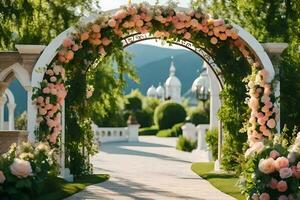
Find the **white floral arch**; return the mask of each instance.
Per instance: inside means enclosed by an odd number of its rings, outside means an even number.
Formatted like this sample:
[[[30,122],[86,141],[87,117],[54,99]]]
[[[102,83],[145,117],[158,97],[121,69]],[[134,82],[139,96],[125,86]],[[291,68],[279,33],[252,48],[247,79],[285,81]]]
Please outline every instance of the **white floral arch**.
[[[42,80],[48,64],[49,64],[57,54],[57,50],[61,45],[66,37],[75,30],[74,27],[71,27],[61,33],[55,38],[51,42],[44,50],[42,54],[35,65],[34,68],[31,79],[31,87],[40,87],[40,83]],[[273,66],[267,54],[261,44],[248,32],[241,27],[235,24],[232,24],[237,31],[239,38],[244,41],[252,52],[253,52],[260,62],[262,67],[267,71],[269,75],[268,78],[268,82],[270,82],[274,79],[275,71]],[[29,115],[28,120],[29,128],[28,126],[29,135],[29,139],[34,140],[35,123],[37,115],[36,116],[37,111],[35,106],[30,106],[29,110],[28,110],[31,115]],[[86,24],[96,19],[96,16],[90,16],[92,17],[85,18],[80,21],[81,24]],[[118,9],[107,11],[103,14],[110,14],[115,13]],[[175,10],[182,11],[187,11],[190,9],[180,7]],[[210,68],[213,69],[213,65],[210,65]],[[139,42],[138,38],[135,42]],[[218,73],[214,73],[216,77]],[[218,78],[221,86],[220,78]],[[141,37],[140,41],[143,39]]]

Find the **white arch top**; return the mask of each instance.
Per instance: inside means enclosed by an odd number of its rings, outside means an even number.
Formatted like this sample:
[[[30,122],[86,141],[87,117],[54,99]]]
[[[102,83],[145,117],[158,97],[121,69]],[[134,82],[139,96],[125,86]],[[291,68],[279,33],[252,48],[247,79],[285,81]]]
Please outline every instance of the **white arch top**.
[[[15,99],[13,94],[10,90],[10,89],[7,88],[5,91],[5,94],[3,94],[7,96],[8,103],[13,104],[11,105],[15,105]]]
[[[42,54],[39,58],[36,64],[35,64],[31,79],[32,87],[39,87],[42,81],[44,73],[46,70],[47,66],[52,60],[55,56],[57,52],[55,51],[62,45],[63,41],[68,35],[74,31],[73,27],[68,28],[68,29],[61,33],[55,38],[51,42],[44,50]],[[273,80],[275,75],[275,71],[272,63],[270,59],[261,44],[248,32],[238,25],[234,24],[233,23],[233,27],[237,30],[239,36],[248,46],[256,55],[260,62],[263,68],[268,71],[269,75],[269,82]],[[96,19],[97,15],[92,15],[94,16],[87,17],[80,20],[80,23],[85,24],[92,21]],[[104,14],[111,14],[117,11],[119,9],[112,9],[114,10],[105,11]],[[188,11],[188,8],[178,7],[177,10],[184,11]]]
[[[16,78],[25,89],[31,86],[30,76],[27,70],[23,68],[21,64],[19,63],[14,63],[14,64],[7,68],[3,70],[0,74],[0,81],[4,81],[11,72],[13,72]]]

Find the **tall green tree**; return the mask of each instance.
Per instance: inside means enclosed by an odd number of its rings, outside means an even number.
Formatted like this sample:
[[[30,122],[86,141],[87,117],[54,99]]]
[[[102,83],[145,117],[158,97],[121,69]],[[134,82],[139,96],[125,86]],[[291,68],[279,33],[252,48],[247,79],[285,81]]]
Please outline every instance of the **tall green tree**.
[[[80,16],[89,15],[99,9],[99,5],[98,0],[25,0],[2,0],[0,3],[0,50],[10,50],[14,49],[14,44],[18,43],[29,44],[47,44],[56,36],[79,20]]]

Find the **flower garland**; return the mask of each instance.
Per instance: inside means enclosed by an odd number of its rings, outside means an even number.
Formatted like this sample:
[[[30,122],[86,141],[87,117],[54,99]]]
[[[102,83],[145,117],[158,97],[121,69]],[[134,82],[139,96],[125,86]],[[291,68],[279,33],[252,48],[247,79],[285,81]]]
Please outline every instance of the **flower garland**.
[[[248,140],[250,148],[247,150],[246,155],[247,156],[255,152],[256,147],[256,143],[261,142],[266,138],[272,140],[272,133],[276,133],[276,122],[279,116],[277,107],[274,104],[274,97],[271,88],[271,84],[267,82],[268,78],[268,72],[264,69],[259,69],[261,70],[255,68],[252,75],[250,76],[248,84],[248,93],[250,97],[247,101],[249,107],[251,111],[250,119],[246,125],[248,137]]]
[[[175,11],[174,8],[168,7],[152,6],[146,3],[132,4],[122,8],[111,16],[102,15],[94,22],[84,26],[77,27],[77,31],[64,40],[62,45],[58,48],[58,53],[47,70],[40,88],[36,90],[34,97],[38,111],[38,121],[40,132],[44,132],[43,137],[47,139],[52,143],[55,143],[61,130],[60,117],[60,109],[67,94],[64,83],[65,79],[64,67],[74,60],[86,65],[94,61],[83,58],[77,57],[77,52],[81,49],[88,51],[97,52],[99,56],[105,56],[113,45],[112,41],[117,38],[121,40],[123,36],[136,32],[145,33],[149,33],[157,37],[165,40],[172,39],[184,39],[197,43],[194,39],[195,35],[200,34],[204,36],[214,45],[218,45],[225,41],[229,41],[232,45],[237,47],[244,57],[246,57],[255,67],[255,69],[260,69],[259,63],[246,45],[239,37],[237,32],[231,25],[225,24],[224,19],[213,19],[198,10],[192,10],[188,13]],[[249,103],[251,110],[251,117],[249,121],[252,125],[248,130],[250,146],[254,143],[261,140],[263,135],[269,137],[276,124],[273,113],[276,111],[270,98],[271,92],[271,86],[266,81],[266,70],[260,70],[257,76],[257,80],[250,80],[249,85],[251,97]],[[87,92],[87,99],[93,94],[90,88]]]

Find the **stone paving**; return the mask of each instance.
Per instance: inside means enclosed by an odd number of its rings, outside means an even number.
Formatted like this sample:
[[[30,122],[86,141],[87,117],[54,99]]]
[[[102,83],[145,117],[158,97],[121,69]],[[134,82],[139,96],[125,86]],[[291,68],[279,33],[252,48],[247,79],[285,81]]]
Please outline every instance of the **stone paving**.
[[[134,200],[132,199],[147,200],[153,199],[162,200],[173,200],[177,199],[196,200],[233,200],[234,198],[227,195],[214,188],[210,183],[193,173],[191,169],[192,157],[190,153],[178,151],[174,148],[176,143],[176,138],[159,138],[150,136],[140,137],[140,143],[112,143],[102,145],[100,152],[92,158],[95,173],[107,173],[111,176],[110,180],[96,185],[88,186],[85,190],[70,197],[66,200],[92,199],[111,200]]]

